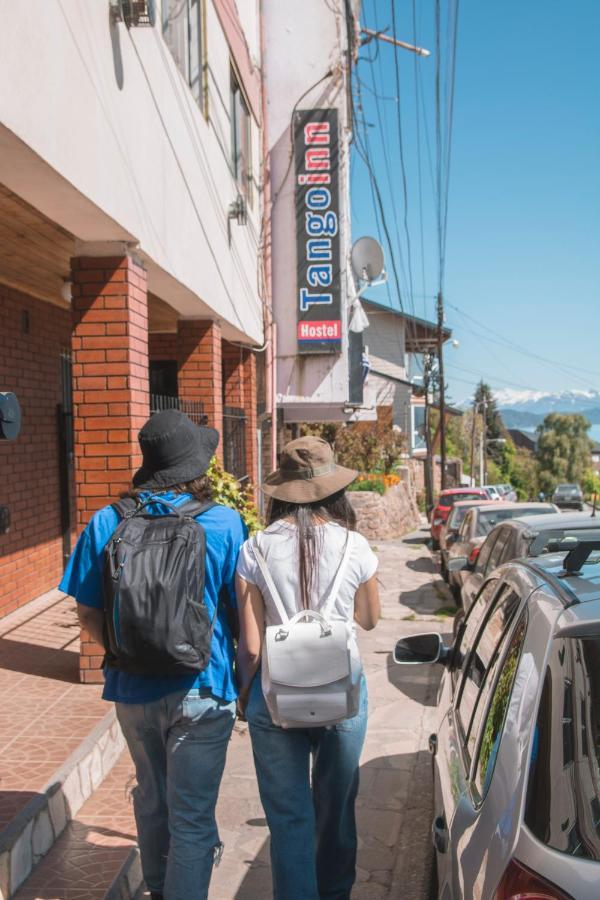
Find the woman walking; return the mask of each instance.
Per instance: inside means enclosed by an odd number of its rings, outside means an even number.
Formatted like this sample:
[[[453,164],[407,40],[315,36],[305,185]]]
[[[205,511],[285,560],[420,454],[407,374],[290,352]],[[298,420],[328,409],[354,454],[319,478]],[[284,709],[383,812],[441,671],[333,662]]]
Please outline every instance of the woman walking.
[[[304,437],[291,442],[283,450],[280,469],[270,475],[262,489],[270,498],[267,530],[244,544],[237,565],[237,590],[241,632],[238,651],[239,713],[248,720],[260,793],[271,835],[271,860],[275,900],[345,900],[349,897],[355,878],[357,842],[354,805],[358,789],[359,760],[364,741],[367,721],[367,691],[355,635],[355,623],[368,630],[376,626],[380,610],[376,576],[377,560],[365,539],[355,531],[355,517],[344,491],[358,473],[335,464],[330,444],[318,437]],[[282,625],[282,612],[289,620],[301,610],[325,610],[332,627],[347,623],[347,644],[357,690],[356,714],[332,725],[317,727],[283,727],[274,723],[264,698],[259,671],[267,627]]]

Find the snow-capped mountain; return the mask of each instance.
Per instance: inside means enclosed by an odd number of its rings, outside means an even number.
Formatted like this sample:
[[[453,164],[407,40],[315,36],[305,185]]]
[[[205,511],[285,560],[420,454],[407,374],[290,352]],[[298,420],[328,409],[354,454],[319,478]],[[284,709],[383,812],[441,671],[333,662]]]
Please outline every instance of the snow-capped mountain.
[[[594,425],[600,425],[600,392],[593,390],[567,390],[556,393],[536,391],[502,389],[494,392],[497,405],[507,428],[534,429],[548,413],[582,413]]]
[[[543,415],[553,412],[583,412],[600,409],[600,392],[593,390],[567,390],[557,393],[535,391],[502,389],[494,392],[498,408],[502,410],[512,410]]]

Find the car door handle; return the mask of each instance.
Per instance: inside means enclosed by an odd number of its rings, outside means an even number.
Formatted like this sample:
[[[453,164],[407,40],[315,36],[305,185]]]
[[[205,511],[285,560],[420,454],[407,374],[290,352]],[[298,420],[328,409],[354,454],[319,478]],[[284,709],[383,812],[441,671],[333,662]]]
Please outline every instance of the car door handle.
[[[435,818],[432,825],[432,836],[434,845],[437,851],[441,853],[446,853],[448,848],[448,831],[444,815]]]

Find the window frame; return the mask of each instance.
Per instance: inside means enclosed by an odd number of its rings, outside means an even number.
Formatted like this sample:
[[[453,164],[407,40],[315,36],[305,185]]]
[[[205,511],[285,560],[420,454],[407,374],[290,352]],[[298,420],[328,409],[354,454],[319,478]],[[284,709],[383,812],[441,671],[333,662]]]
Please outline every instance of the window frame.
[[[171,11],[170,6],[170,0],[162,0],[161,28],[163,39],[174,61],[177,68],[187,85],[205,120],[209,120],[208,63],[207,54],[207,29],[206,0],[181,0],[181,13],[185,14],[184,35],[176,35],[175,31],[172,36],[182,38],[182,49],[186,59],[181,59],[179,53],[175,52],[173,48],[176,43],[173,38],[170,42],[168,35]],[[197,75],[192,78],[192,64],[193,54],[196,49],[198,57],[197,68]],[[197,44],[195,49],[192,45],[192,37],[195,29],[197,36]]]
[[[491,599],[488,607],[480,623],[464,664],[461,668],[460,685],[453,705],[454,709],[456,730],[462,750],[466,771],[470,773],[472,761],[478,756],[478,741],[476,742],[472,757],[468,745],[471,731],[482,694],[486,689],[488,682],[488,675],[499,654],[503,658],[505,651],[501,649],[503,642],[508,642],[524,602],[516,588],[507,580],[497,578],[486,582],[486,586],[494,580],[498,581],[497,587]],[[460,710],[460,706],[468,676],[469,665],[486,629],[498,607],[508,593],[514,593],[518,600],[514,613],[506,624],[494,648],[481,682],[478,686],[477,694],[464,728]],[[495,684],[489,689],[493,692]]]
[[[495,759],[487,787],[480,793],[476,778],[476,774],[480,759],[487,720],[493,701],[514,638],[522,621],[523,624],[523,634],[520,640],[513,679],[510,686],[510,690],[502,721],[501,727],[498,733],[501,742],[505,729],[507,713],[511,703],[517,675],[527,634],[529,619],[527,604],[527,599],[521,597],[519,604],[513,616],[497,646],[505,642],[504,650],[498,655],[499,664],[494,674],[494,680],[489,689],[478,728],[469,777],[469,781],[473,802],[476,809],[480,807],[484,801],[488,791],[496,764]],[[473,726],[476,708],[470,724],[470,730]],[[487,686],[483,683],[482,692]]]
[[[485,579],[486,575],[487,565],[492,552],[497,541],[500,529],[496,532],[492,531],[486,538],[483,543],[474,568],[474,572],[480,575]],[[486,557],[484,555],[484,549],[489,540],[490,548]]]
[[[240,191],[247,201],[249,206],[253,208],[252,128],[250,107],[244,91],[242,81],[237,72],[232,61],[230,61],[230,166],[232,175]],[[244,123],[242,133],[245,137],[247,151],[245,161],[239,145],[238,124],[238,108],[242,111]]]

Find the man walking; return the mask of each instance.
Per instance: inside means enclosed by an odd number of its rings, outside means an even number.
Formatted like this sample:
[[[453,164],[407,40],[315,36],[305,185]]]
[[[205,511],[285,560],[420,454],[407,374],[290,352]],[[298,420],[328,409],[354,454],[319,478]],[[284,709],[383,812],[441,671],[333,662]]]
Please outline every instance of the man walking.
[[[222,853],[215,817],[215,807],[229,741],[235,719],[236,689],[233,668],[233,644],[226,606],[235,606],[234,576],[238,552],[246,536],[242,520],[236,511],[212,503],[206,471],[220,439],[215,429],[196,426],[179,410],[168,410],[151,417],[138,434],[144,464],[134,477],[130,496],[97,512],[80,537],[59,588],[76,598],[81,625],[106,649],[104,699],[116,702],[117,715],[136,768],[137,782],[133,799],[144,878],[154,900],[202,900],[207,897],[212,868]]]

